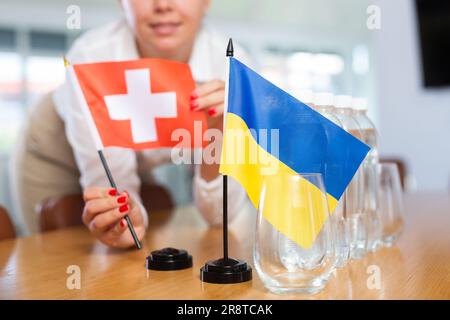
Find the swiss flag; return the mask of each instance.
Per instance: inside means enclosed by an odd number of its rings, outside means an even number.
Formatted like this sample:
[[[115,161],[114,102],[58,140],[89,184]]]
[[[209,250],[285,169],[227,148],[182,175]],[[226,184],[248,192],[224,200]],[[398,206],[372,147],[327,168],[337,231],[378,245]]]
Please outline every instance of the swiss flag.
[[[199,148],[203,146],[202,140],[194,137],[202,137],[206,127],[206,119],[204,113],[190,110],[190,96],[195,87],[189,65],[172,61],[159,59],[141,59],[131,61],[109,62],[79,64],[69,67],[69,76],[72,82],[98,149],[111,146],[131,148],[139,150],[153,148],[180,146],[184,148]],[[190,141],[184,141],[180,136],[186,137],[189,132]]]

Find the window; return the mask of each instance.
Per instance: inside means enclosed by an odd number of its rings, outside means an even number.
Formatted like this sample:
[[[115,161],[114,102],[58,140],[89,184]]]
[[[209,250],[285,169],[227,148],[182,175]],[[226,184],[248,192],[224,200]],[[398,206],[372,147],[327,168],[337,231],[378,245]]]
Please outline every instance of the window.
[[[66,41],[66,35],[58,33],[42,32],[32,31],[29,36],[30,40],[30,46],[32,50],[58,51],[63,52],[65,51],[67,39]]]
[[[23,41],[17,41],[19,32],[9,29],[0,29],[0,145],[0,154],[10,152],[26,114],[26,107],[31,105],[44,94],[53,90],[64,81],[65,73],[61,55],[66,51],[67,39],[65,34],[38,31],[22,32]]]
[[[25,75],[27,87],[28,103],[31,104],[35,102],[37,98],[55,89],[59,85],[64,82],[65,75],[65,71],[61,56],[30,56],[26,59],[25,68]]]
[[[298,92],[306,90],[321,91],[328,91],[332,92],[336,91],[337,84],[344,71],[344,58],[338,54],[332,53],[316,53],[304,51],[296,51],[286,52],[274,51],[270,49],[263,53],[261,61],[263,61],[262,71],[262,75],[275,84],[295,96]]]
[[[1,108],[0,117],[0,152],[4,152],[10,149],[13,144],[16,135],[22,122],[22,117],[23,109],[21,108],[22,104],[22,93],[23,89],[22,74],[22,63],[20,55],[16,53],[4,52],[0,52],[0,74],[0,104]]]
[[[16,45],[16,40],[15,33],[13,30],[5,29],[0,29],[0,48],[8,48],[10,49],[15,47]]]

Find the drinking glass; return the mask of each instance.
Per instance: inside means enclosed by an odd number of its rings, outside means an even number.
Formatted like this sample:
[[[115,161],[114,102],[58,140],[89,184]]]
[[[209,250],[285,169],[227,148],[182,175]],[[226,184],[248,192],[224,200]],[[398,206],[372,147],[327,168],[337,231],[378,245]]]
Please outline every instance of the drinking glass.
[[[337,258],[336,265],[337,268],[341,268],[345,267],[347,263],[350,258],[350,237],[349,222],[345,215],[344,206],[344,201],[340,201],[331,216],[334,221],[335,229],[335,238],[336,254]]]
[[[272,292],[277,294],[294,292],[315,293],[323,289],[335,268],[336,262],[335,233],[335,220],[330,218],[327,196],[321,173],[312,173],[287,176],[274,175],[265,177],[259,203],[254,248],[254,265],[265,287]]]
[[[350,244],[350,259],[361,259],[366,255],[369,232],[369,224],[368,213],[364,210],[363,199],[364,188],[363,185],[363,175],[362,170],[358,170],[346,190],[341,200],[344,210],[344,215],[347,225],[348,236]]]
[[[364,181],[364,190],[363,194],[364,202],[364,210],[367,215],[368,221],[368,230],[367,251],[374,252],[381,246],[381,222],[379,210],[379,193],[378,170],[378,163],[373,162],[363,163]]]
[[[403,230],[404,222],[404,215],[403,198],[398,167],[395,163],[386,162],[378,165],[379,183],[379,199],[380,203],[379,212],[380,216],[382,233],[381,238],[382,244],[388,247],[392,246]]]

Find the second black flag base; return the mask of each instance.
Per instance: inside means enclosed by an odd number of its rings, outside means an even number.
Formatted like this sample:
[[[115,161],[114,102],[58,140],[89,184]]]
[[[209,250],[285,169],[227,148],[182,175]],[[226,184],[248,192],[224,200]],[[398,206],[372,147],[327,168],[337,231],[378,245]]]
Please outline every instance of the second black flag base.
[[[179,270],[186,269],[192,267],[193,262],[192,257],[186,250],[171,248],[170,247],[159,250],[153,251],[146,259],[146,267],[151,270],[168,271]]]
[[[239,283],[249,281],[252,279],[252,270],[250,266],[245,262],[240,260],[236,260],[231,258],[226,259],[222,258],[217,260],[208,261],[200,270],[200,277],[203,282],[212,283],[222,284],[226,284]]]

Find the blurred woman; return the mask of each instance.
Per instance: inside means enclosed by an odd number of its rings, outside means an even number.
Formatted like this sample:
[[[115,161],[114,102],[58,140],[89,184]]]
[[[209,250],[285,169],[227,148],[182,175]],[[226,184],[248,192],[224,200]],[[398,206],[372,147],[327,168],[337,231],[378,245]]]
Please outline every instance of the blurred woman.
[[[111,170],[121,192],[108,188],[108,181],[103,170],[81,111],[70,85],[65,83],[53,93],[53,101],[56,114],[52,108],[31,115],[30,126],[24,139],[22,151],[16,154],[16,181],[17,199],[26,221],[34,214],[34,206],[47,197],[61,194],[65,188],[57,187],[62,184],[69,185],[72,189],[81,184],[85,204],[82,220],[94,236],[109,246],[126,248],[134,244],[123,217],[128,214],[132,221],[139,239],[143,239],[148,222],[147,213],[140,198],[141,172],[145,172],[161,164],[170,162],[170,150],[148,150],[140,152],[125,149],[111,148],[104,150]],[[121,4],[125,19],[90,31],[76,40],[66,57],[72,64],[105,61],[131,60],[141,58],[163,58],[189,63],[198,86],[191,94],[191,109],[205,111],[210,128],[222,129],[226,60],[224,56],[227,43],[227,39],[205,28],[202,22],[210,4],[210,0],[122,0]],[[193,182],[193,191],[195,204],[205,219],[212,225],[220,224],[222,217],[222,185],[218,170],[218,164],[201,164],[196,167]],[[229,188],[230,217],[232,218],[246,199],[245,192],[235,181],[231,180]],[[61,165],[74,163],[73,156],[80,176],[79,181],[73,181],[75,175],[64,173]],[[67,138],[70,148],[58,147],[55,137],[60,140]],[[237,48],[239,59],[246,61],[242,48]],[[36,230],[35,224],[27,223],[32,231]],[[56,132],[64,129],[65,133],[61,132],[62,138]],[[64,125],[57,124],[60,117]],[[29,142],[34,141],[32,150]],[[51,130],[49,136],[44,135]],[[38,126],[42,128],[32,130]]]

